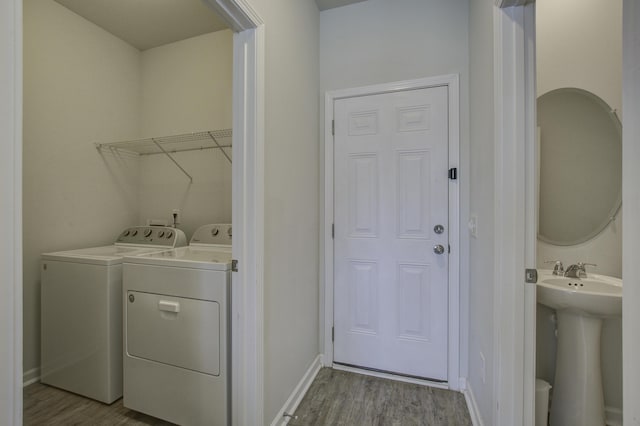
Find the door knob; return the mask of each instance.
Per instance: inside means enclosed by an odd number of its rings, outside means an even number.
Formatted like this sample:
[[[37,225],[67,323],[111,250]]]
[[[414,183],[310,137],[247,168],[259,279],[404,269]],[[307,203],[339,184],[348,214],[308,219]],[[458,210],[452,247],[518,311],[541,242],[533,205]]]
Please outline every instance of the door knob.
[[[440,245],[435,245],[433,249],[434,253],[440,255],[444,253],[445,251],[445,250],[444,246],[439,244]]]

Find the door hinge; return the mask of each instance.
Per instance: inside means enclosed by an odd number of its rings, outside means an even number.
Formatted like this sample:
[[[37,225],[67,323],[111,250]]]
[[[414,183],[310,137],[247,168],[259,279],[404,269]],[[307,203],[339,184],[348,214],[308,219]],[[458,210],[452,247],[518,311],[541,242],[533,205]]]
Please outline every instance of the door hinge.
[[[450,168],[448,171],[448,178],[452,180],[457,180],[457,168]]]
[[[332,325],[331,332],[331,336],[332,342],[334,342],[335,332],[334,328]]]
[[[332,224],[331,229],[331,234],[333,240],[335,237],[335,224]]]
[[[451,247],[452,246],[448,245],[448,253],[451,253]]]
[[[335,135],[335,120],[332,120],[331,128],[332,134],[333,135]]]
[[[538,280],[538,276],[537,269],[525,269],[525,282],[527,283],[531,283],[536,284]]]
[[[231,264],[231,268],[232,272],[238,272],[238,260],[234,259],[232,259]]]

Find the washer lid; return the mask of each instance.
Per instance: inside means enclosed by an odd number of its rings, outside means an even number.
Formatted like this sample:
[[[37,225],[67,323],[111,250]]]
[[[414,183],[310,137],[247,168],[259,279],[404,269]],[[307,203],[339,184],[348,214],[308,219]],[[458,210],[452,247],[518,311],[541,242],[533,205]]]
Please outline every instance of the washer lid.
[[[159,251],[159,248],[148,248],[128,246],[123,246],[111,245],[109,246],[104,246],[87,248],[65,251],[46,253],[42,254],[42,260],[52,260],[79,263],[84,263],[102,265],[112,265],[122,263],[123,257],[127,255],[131,256]]]
[[[231,251],[214,247],[196,246],[188,246],[164,251],[151,253],[147,254],[126,256],[124,262],[128,263],[190,268],[216,270],[229,270],[231,265]]]

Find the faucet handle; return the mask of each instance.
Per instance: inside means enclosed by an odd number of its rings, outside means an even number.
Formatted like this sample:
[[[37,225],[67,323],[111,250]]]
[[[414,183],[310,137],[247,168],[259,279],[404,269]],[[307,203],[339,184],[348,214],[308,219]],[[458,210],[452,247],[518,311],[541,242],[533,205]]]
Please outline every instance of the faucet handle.
[[[564,269],[562,261],[558,260],[547,260],[543,262],[546,264],[554,263],[553,275],[563,275],[564,271]]]
[[[581,262],[577,262],[575,265],[571,265],[567,270],[568,271],[574,267],[575,273],[575,277],[580,278],[587,278],[586,269],[585,271],[585,266],[597,266],[596,264],[590,263]]]

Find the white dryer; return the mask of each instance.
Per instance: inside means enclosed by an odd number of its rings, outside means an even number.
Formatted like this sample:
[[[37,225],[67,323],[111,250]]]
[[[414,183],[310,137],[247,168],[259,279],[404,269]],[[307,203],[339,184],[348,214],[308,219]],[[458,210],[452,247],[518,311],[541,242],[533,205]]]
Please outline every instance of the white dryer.
[[[186,245],[186,238],[182,230],[166,227],[134,227],[123,230],[113,245],[42,254],[41,289],[41,382],[79,394],[109,404],[122,396],[122,259],[124,255],[148,253]]]
[[[180,425],[203,425],[226,426],[230,424],[230,301],[231,225],[212,224],[198,228],[191,239],[190,246],[162,252],[125,257],[123,270],[124,320],[124,406]]]

